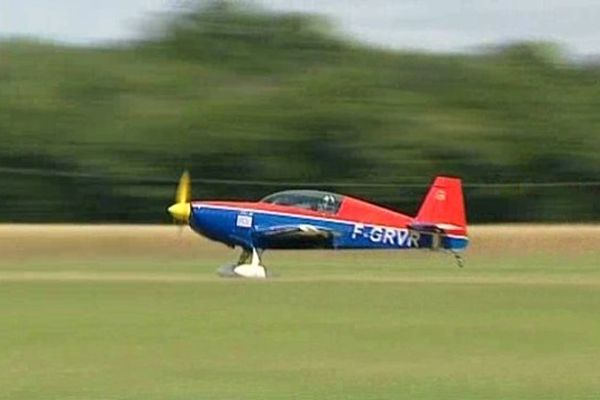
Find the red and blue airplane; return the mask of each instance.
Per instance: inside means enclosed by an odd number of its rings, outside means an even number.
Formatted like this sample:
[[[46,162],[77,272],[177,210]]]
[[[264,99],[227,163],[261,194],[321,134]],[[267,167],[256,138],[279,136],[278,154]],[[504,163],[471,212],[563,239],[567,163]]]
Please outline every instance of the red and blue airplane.
[[[419,249],[445,250],[453,253],[460,267],[463,261],[458,253],[468,246],[467,228],[461,179],[438,176],[430,188],[416,216],[411,217],[380,206],[345,195],[315,190],[289,190],[272,194],[257,202],[221,201],[191,201],[191,176],[186,172],[182,175],[177,189],[176,203],[167,209],[177,222],[187,224],[196,232],[210,239],[223,243],[232,248],[240,246],[242,253],[237,263],[219,268],[218,273],[222,276],[231,276],[253,278],[267,278],[267,271],[261,262],[262,251],[269,249]]]

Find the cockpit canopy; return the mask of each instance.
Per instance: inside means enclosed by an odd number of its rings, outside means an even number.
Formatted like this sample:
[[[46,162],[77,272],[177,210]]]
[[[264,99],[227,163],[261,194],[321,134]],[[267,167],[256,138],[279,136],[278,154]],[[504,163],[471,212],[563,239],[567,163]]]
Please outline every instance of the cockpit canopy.
[[[289,190],[272,194],[262,199],[261,202],[277,205],[297,207],[318,212],[330,214],[336,214],[340,208],[343,198],[341,195],[328,192],[312,190]]]

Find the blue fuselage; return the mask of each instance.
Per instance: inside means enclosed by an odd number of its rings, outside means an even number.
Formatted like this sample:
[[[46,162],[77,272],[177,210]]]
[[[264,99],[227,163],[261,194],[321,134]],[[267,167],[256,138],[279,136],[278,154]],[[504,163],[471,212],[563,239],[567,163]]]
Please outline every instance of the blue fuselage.
[[[240,246],[244,248],[277,249],[312,248],[355,249],[426,249],[437,248],[458,251],[465,249],[468,243],[467,236],[426,233],[402,227],[385,226],[337,219],[278,212],[213,205],[201,203],[192,205],[190,224],[193,230],[213,240],[221,242],[229,246]],[[258,234],[272,227],[287,226],[309,226],[335,233],[328,239],[316,242],[312,241],[303,242],[298,240],[273,242]]]

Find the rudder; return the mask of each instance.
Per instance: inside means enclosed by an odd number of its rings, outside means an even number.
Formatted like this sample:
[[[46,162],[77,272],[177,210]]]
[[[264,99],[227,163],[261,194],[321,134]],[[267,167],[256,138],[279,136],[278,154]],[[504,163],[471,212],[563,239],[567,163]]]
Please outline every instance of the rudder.
[[[416,223],[421,223],[441,225],[448,225],[448,230],[461,229],[466,233],[466,217],[462,187],[462,181],[457,178],[439,176],[436,177],[425,198],[421,206],[415,219]]]

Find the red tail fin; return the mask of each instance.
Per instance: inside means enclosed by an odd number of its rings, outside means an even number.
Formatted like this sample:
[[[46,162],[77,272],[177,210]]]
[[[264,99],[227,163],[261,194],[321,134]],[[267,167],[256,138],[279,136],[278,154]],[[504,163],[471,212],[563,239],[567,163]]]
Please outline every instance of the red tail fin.
[[[445,177],[440,176],[435,179],[417,214],[415,221],[422,223],[428,223],[440,225],[453,225],[457,228],[459,227],[466,230],[466,219],[461,179]]]

